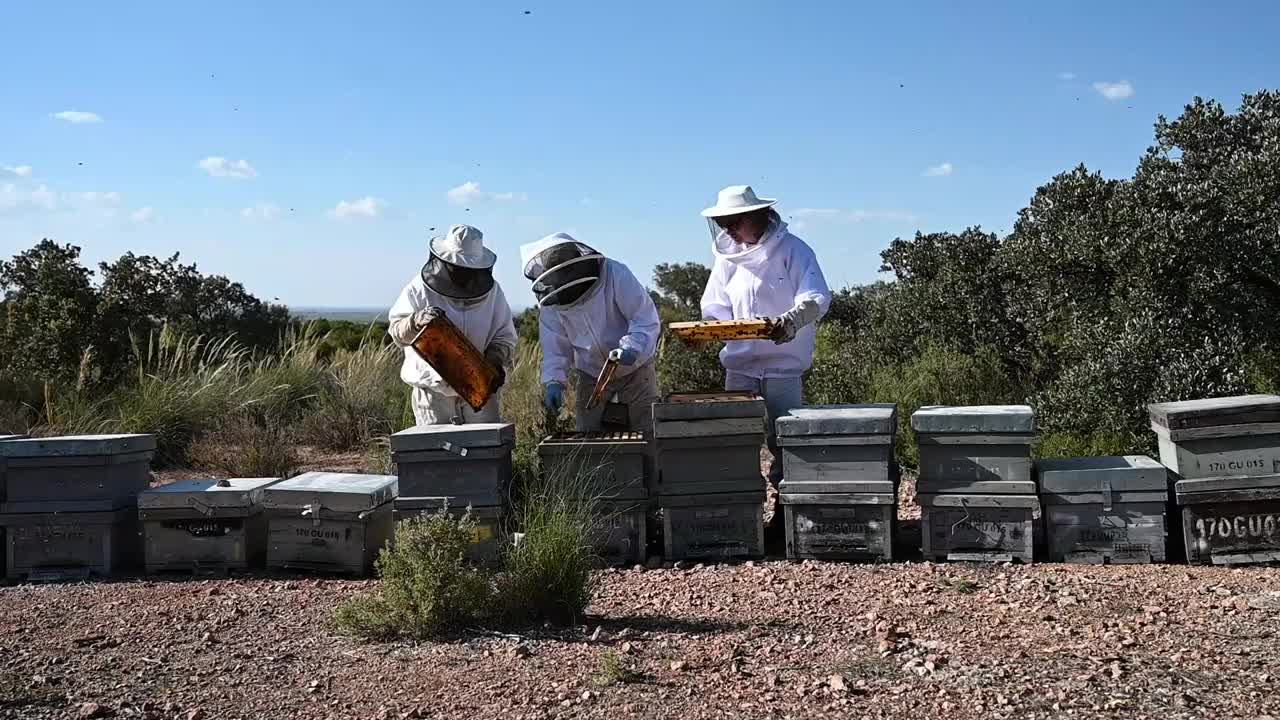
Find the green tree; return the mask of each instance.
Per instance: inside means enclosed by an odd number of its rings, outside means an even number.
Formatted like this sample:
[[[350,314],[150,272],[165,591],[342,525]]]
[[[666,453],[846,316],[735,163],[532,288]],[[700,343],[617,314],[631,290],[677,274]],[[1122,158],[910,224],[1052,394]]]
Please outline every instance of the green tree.
[[[0,344],[0,368],[16,381],[76,384],[81,380],[81,368],[85,353],[92,350],[96,332],[98,295],[91,282],[92,273],[79,263],[80,248],[72,245],[60,245],[46,238],[33,248],[0,263],[0,290],[4,290],[4,307],[3,340]]]

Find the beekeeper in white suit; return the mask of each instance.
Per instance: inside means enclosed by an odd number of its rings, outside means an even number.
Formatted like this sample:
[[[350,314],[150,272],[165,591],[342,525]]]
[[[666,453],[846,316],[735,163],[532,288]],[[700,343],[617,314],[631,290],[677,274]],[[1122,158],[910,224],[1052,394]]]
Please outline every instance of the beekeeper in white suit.
[[[416,423],[420,425],[489,422],[498,422],[500,393],[495,393],[478,413],[474,411],[410,345],[426,325],[439,314],[445,315],[498,370],[502,379],[511,366],[517,339],[511,310],[503,292],[493,275],[496,254],[484,246],[482,231],[468,225],[453,225],[445,235],[432,238],[429,244],[429,258],[420,271],[406,286],[389,312],[389,334],[404,351],[401,379],[412,387],[412,400]]]
[[[704,320],[725,320],[767,318],[775,322],[771,340],[727,341],[719,357],[726,372],[725,390],[751,392],[764,397],[768,418],[768,444],[773,457],[768,481],[775,486],[782,477],[782,463],[777,451],[775,420],[803,403],[801,376],[811,367],[815,347],[816,323],[829,308],[831,295],[814,251],[803,241],[788,231],[788,226],[773,208],[777,200],[757,197],[750,185],[730,186],[720,191],[715,205],[703,210],[713,241],[714,266],[700,303]]]
[[[618,402],[626,405],[630,430],[647,431],[652,428],[651,407],[658,398],[657,378],[653,360],[661,325],[656,308],[648,292],[623,263],[605,257],[566,233],[557,233],[520,248],[525,275],[533,284],[533,291],[539,305],[539,333],[543,354],[541,377],[544,388],[544,404],[550,412],[558,412],[570,373],[576,383],[575,422],[578,432],[600,431],[604,403],[588,411],[591,392],[607,359],[619,360],[619,366],[606,392],[606,399],[616,394]]]

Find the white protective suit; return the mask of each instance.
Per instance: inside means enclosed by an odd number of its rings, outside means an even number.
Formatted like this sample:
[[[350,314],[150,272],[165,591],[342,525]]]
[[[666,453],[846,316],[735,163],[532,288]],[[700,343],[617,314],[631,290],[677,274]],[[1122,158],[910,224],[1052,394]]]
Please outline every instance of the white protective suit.
[[[623,378],[651,361],[655,353],[660,330],[660,323],[656,308],[648,292],[627,267],[618,261],[606,259],[602,276],[592,289],[572,306],[566,308],[547,306],[540,309],[540,336],[544,353],[541,378],[542,383],[565,382],[571,368],[595,378],[603,367],[611,350],[619,347],[632,350],[638,356],[633,366],[619,366],[614,379]]]
[[[799,378],[811,367],[815,347],[816,323],[829,309],[831,294],[813,251],[806,243],[788,231],[786,223],[776,218],[759,244],[751,246],[742,245],[722,234],[713,246],[715,261],[701,301],[703,320],[774,318],[790,313],[800,316],[798,333],[792,341],[779,345],[770,340],[728,341],[720,355],[722,364],[728,373],[756,379]]]
[[[577,385],[576,429],[580,431],[600,430],[602,406],[592,411],[586,408],[590,392],[611,351],[616,348],[625,348],[637,354],[633,365],[619,365],[609,387],[627,407],[632,430],[647,431],[651,425],[651,406],[657,399],[656,373],[653,362],[661,327],[656,308],[648,292],[625,264],[606,258],[600,280],[581,298],[568,307],[544,306],[539,311],[539,331],[543,354],[541,380],[544,385],[551,382],[565,383],[572,369]]]
[[[491,291],[475,300],[455,300],[436,292],[427,286],[419,273],[408,283],[388,313],[394,330],[397,321],[412,316],[415,312],[432,306],[442,308],[449,319],[481,352],[495,343],[507,346],[505,357],[512,358],[517,341],[512,312],[500,285],[495,282]],[[456,415],[466,422],[498,422],[501,391],[494,394],[480,412],[474,412],[440,376],[415,351],[393,332],[392,336],[403,349],[404,359],[400,378],[413,388],[413,404],[417,425],[448,424]]]

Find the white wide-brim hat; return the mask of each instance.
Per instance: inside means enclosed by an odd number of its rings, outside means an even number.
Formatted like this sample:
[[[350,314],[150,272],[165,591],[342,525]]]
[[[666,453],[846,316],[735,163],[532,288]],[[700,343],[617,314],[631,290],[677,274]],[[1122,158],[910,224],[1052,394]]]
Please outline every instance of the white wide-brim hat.
[[[432,238],[429,245],[430,252],[447,263],[461,267],[482,270],[491,268],[496,264],[497,255],[483,245],[483,234],[479,229],[468,225],[452,225],[445,235]]]
[[[763,198],[757,197],[753,189],[747,185],[736,185],[727,187],[719,191],[716,204],[701,211],[701,215],[708,218],[720,217],[750,212],[771,207],[776,204],[777,199]]]

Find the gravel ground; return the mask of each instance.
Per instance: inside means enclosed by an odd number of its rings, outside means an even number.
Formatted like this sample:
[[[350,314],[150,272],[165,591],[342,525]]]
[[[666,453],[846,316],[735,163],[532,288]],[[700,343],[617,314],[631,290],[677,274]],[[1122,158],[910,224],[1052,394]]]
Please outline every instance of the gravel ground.
[[[992,717],[1257,718],[1280,714],[1276,641],[1280,583],[1271,569],[1033,565],[998,567],[912,563],[872,566],[776,562],[727,566],[602,572],[590,614],[578,628],[513,635],[474,634],[449,643],[373,645],[342,638],[328,623],[337,602],[373,587],[370,582],[262,577],[214,581],[108,583],[0,589],[0,718],[121,717],[168,718],[661,718]]]
[[[578,627],[504,635],[477,631],[445,643],[364,644],[338,634],[329,621],[341,600],[373,590],[374,582],[261,576],[211,581],[142,581],[0,588],[0,718],[146,718],[152,720],[211,720],[223,718],[844,718],[1280,718],[1280,667],[1276,640],[1280,618],[1280,577],[1270,568],[1226,569],[1173,566],[974,566],[909,562],[881,566],[773,561],[735,565],[602,571],[589,614]],[[918,546],[918,515],[910,479],[903,479],[900,543]]]

